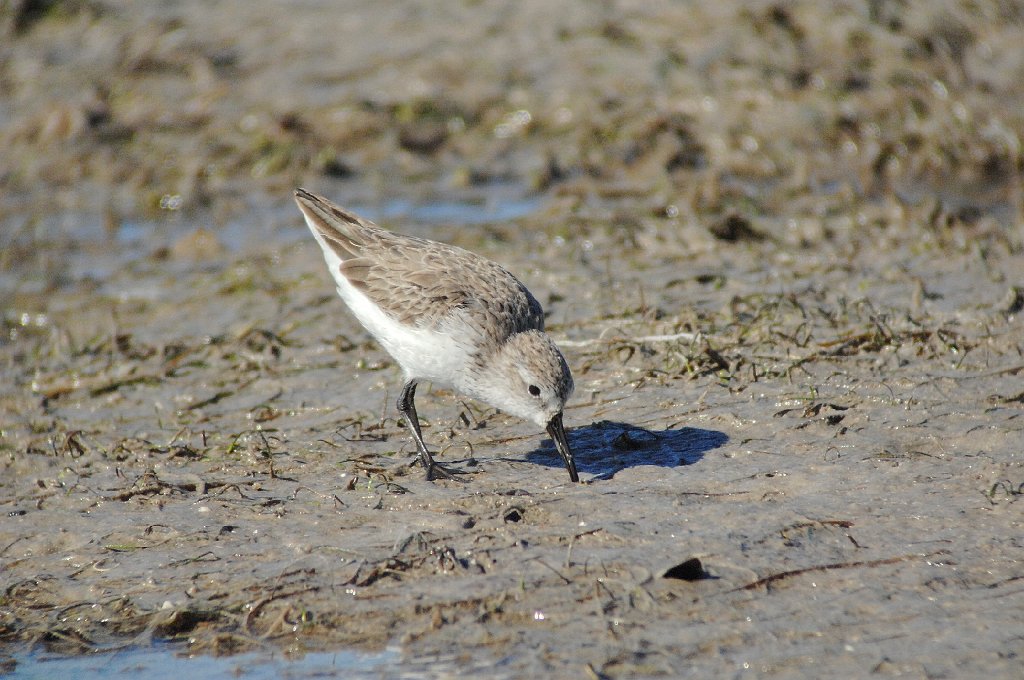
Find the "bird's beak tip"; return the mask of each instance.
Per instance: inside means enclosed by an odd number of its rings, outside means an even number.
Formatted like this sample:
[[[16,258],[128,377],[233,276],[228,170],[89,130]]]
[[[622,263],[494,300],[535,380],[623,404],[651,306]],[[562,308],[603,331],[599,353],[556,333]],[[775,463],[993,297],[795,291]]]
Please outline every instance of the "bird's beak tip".
[[[559,412],[551,419],[546,428],[565,464],[570,476],[571,482],[579,482],[579,477],[574,458],[566,437],[562,420],[562,412]]]

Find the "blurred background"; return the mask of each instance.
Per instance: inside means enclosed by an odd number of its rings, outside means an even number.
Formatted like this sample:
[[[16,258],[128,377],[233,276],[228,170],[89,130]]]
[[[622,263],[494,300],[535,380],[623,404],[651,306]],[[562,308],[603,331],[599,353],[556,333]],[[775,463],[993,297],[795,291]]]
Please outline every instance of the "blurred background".
[[[251,240],[296,238],[289,191],[300,184],[384,216],[480,221],[508,219],[543,210],[574,236],[591,228],[680,230],[703,245],[708,228],[728,236],[753,232],[798,245],[812,245],[833,232],[876,226],[899,230],[909,219],[937,230],[1021,242],[1020,137],[1024,120],[1024,8],[1017,2],[568,2],[380,2],[341,1],[133,3],[96,0],[7,0],[0,11],[0,242],[6,289],[29,291],[64,284],[64,249],[132,247],[135,256],[168,247],[201,225],[198,247],[238,247]]]

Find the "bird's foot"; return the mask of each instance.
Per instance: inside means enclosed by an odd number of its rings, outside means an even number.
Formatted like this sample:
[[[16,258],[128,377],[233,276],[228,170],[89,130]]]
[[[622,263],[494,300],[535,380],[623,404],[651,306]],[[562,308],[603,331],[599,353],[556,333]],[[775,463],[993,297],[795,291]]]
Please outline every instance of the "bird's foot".
[[[457,475],[469,474],[463,471],[445,467],[433,461],[426,465],[426,477],[427,481],[434,481],[435,479],[442,478],[449,480],[462,482],[466,481]]]

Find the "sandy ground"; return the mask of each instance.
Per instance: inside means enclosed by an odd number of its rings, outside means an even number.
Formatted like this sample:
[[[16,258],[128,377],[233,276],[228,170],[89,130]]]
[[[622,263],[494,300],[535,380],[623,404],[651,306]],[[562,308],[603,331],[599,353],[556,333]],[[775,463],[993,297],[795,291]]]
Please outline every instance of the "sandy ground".
[[[0,368],[0,671],[16,669],[26,648],[75,654],[170,639],[194,654],[399,648],[402,660],[387,674],[597,677],[1018,677],[1024,645],[1024,459],[1024,222],[1021,139],[1024,128],[1024,8],[1015,3],[560,3],[437,3],[22,2],[0,9],[0,288],[3,317]],[[445,462],[469,472],[467,482],[426,482],[394,407],[401,374],[343,308],[289,194],[302,184],[398,229],[478,250],[516,272],[543,302],[578,384],[565,418],[584,484],[571,485],[548,439],[533,426],[440,390],[420,390],[425,435]]]

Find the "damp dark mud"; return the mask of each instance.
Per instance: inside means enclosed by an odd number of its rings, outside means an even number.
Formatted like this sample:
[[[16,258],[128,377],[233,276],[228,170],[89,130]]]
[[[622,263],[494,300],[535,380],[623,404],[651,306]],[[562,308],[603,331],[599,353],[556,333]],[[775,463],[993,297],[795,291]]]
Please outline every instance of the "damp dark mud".
[[[307,2],[251,3],[13,2],[0,13],[0,231],[0,669],[12,672],[79,655],[157,649],[202,656],[312,658],[337,650],[377,661],[324,674],[651,677],[809,676],[1016,677],[1024,647],[1024,468],[1020,446],[1024,416],[1024,219],[1020,141],[1024,126],[1024,18],[1007,3],[818,5],[813,3],[468,3],[464,5]],[[400,371],[346,312],[289,196],[303,185],[396,229],[468,247],[506,265],[536,293],[577,380],[564,420],[584,484],[571,484],[549,439],[535,427],[439,389],[421,389],[419,412],[439,461],[466,472],[464,482],[426,482],[396,411]]]

